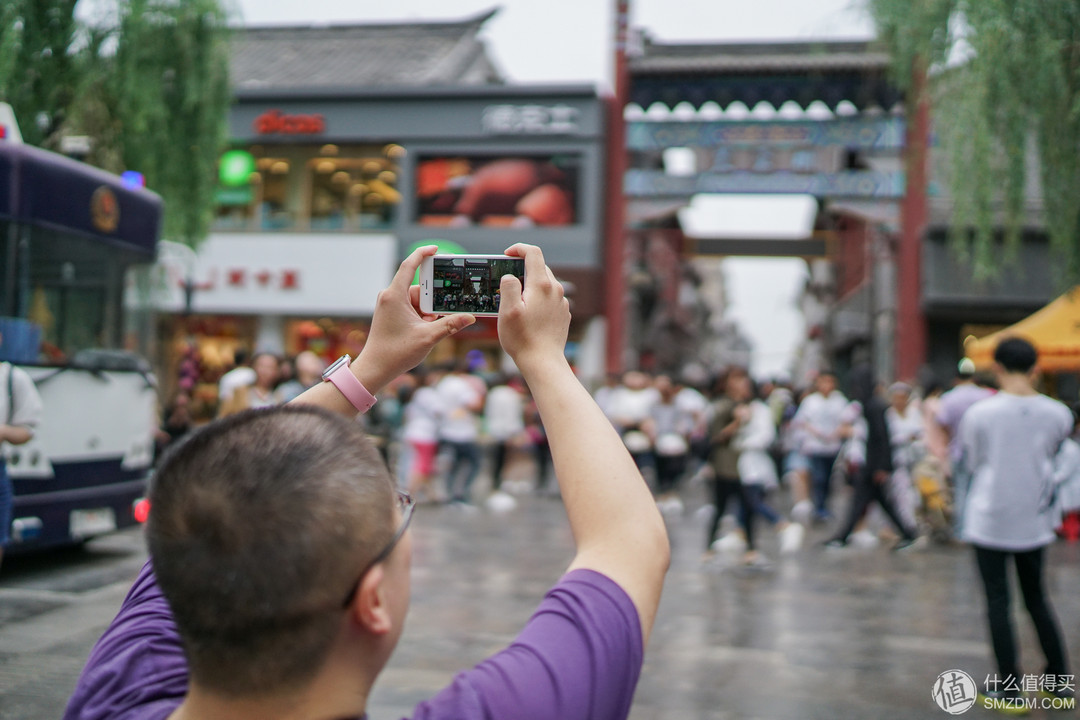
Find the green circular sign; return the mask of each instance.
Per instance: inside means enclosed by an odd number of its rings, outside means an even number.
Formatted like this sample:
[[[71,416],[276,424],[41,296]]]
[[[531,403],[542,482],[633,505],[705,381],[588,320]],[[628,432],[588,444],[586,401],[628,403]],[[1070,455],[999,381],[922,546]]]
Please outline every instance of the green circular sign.
[[[220,158],[219,179],[223,185],[229,187],[237,187],[249,185],[250,176],[256,169],[255,159],[250,152],[242,150],[232,150],[224,153]]]

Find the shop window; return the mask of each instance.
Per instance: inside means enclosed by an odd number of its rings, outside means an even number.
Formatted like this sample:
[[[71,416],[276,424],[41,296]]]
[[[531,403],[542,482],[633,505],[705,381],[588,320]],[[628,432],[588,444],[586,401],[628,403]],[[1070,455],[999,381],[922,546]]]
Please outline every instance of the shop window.
[[[397,189],[398,169],[395,160],[385,154],[363,153],[357,149],[356,154],[326,154],[308,161],[311,191],[310,210],[310,229],[322,231],[385,229],[391,227],[401,198]]]
[[[327,144],[319,146],[255,146],[243,151],[230,151],[234,157],[248,153],[254,167],[246,179],[224,172],[221,177],[229,179],[218,187],[214,229],[224,231],[276,231],[309,230],[324,232],[354,232],[366,230],[384,230],[392,226],[400,200],[398,188],[399,162],[405,151],[397,144],[369,146],[341,146]],[[226,167],[230,158],[227,152],[221,166]]]

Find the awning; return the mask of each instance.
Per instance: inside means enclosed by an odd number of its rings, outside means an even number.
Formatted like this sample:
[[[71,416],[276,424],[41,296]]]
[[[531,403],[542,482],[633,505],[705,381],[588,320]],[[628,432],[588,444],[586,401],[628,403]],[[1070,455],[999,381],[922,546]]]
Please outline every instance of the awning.
[[[1029,341],[1036,347],[1039,356],[1038,368],[1051,372],[1080,372],[1080,286],[1077,286],[1030,316],[1004,329],[985,337],[965,343],[965,354],[975,362],[977,369],[987,369],[993,364],[993,354],[999,342],[1007,338],[1018,337]]]

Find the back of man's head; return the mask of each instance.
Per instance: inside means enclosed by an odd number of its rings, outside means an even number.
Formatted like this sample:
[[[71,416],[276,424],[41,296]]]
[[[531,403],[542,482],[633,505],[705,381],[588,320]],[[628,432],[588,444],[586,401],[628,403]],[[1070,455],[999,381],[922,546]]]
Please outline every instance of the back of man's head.
[[[994,353],[994,360],[1008,373],[1029,373],[1037,362],[1037,351],[1031,343],[1020,338],[1007,338],[999,343]]]
[[[315,407],[290,406],[240,413],[208,426],[170,452],[155,475],[147,540],[158,581],[171,606],[186,651],[193,683],[207,690],[232,698],[299,689],[321,669],[342,622],[341,602],[361,571],[393,535],[393,485],[377,451],[356,424]]]

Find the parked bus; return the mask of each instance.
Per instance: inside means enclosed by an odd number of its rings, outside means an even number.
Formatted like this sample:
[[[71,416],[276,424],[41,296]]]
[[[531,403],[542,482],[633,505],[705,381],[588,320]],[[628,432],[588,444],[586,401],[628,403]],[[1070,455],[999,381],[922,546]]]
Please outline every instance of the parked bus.
[[[44,404],[43,418],[29,444],[7,447],[7,464],[15,492],[10,552],[81,542],[146,519],[145,489],[153,460],[158,401],[154,378],[145,359],[125,350],[125,286],[129,268],[154,262],[163,207],[158,196],[101,170],[45,150],[0,140],[0,360],[11,361],[33,377]]]

